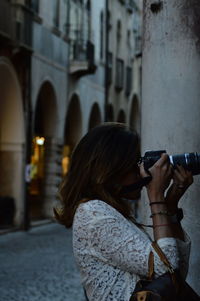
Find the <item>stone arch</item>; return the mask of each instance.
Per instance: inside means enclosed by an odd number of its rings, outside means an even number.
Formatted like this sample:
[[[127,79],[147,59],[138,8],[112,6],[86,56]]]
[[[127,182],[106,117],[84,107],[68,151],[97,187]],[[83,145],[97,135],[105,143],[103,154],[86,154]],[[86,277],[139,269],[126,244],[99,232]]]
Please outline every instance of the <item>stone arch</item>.
[[[64,145],[63,154],[62,165],[62,169],[63,175],[67,173],[71,154],[75,146],[78,142],[80,139],[82,135],[82,115],[79,96],[75,93],[71,96],[68,108],[65,122],[64,137]]]
[[[133,95],[132,102],[131,101],[131,106],[129,118],[129,124],[131,128],[135,130],[139,133],[140,133],[140,119],[141,121],[140,115],[139,100],[137,96],[138,95]]]
[[[25,127],[23,109],[23,104],[20,84],[15,70],[10,61],[5,58],[0,58],[0,93],[1,97],[0,104],[0,198],[0,206],[3,199],[6,195],[14,199],[15,217],[12,216],[12,222],[18,225],[22,222],[24,206],[23,204],[24,171],[25,166],[24,161]]]
[[[117,121],[118,122],[122,123],[126,123],[126,117],[125,112],[121,109],[118,114]]]
[[[114,120],[114,110],[112,104],[110,104],[108,105],[107,118],[108,122],[113,122]]]
[[[89,122],[88,130],[89,130],[101,123],[101,115],[99,105],[96,103],[94,104],[93,105],[90,113]]]
[[[57,163],[57,158],[58,154],[56,137],[58,122],[57,100],[55,90],[51,82],[47,80],[41,84],[37,97],[34,113],[33,136],[33,145],[31,161],[31,178],[29,198],[30,206],[30,215],[32,221],[48,217],[52,217],[52,203],[55,201],[57,188],[57,177],[59,167]]]
[[[55,135],[56,131],[58,115],[57,110],[57,103],[56,94],[53,86],[51,82],[50,81],[46,81],[41,85],[37,98],[35,112],[34,128],[34,132],[36,135],[48,137],[52,137]]]
[[[68,108],[66,120],[65,125],[64,138],[64,142],[71,145],[73,147],[75,146],[81,137],[82,133],[82,115],[81,111],[80,100],[78,95],[74,93],[71,97]]]

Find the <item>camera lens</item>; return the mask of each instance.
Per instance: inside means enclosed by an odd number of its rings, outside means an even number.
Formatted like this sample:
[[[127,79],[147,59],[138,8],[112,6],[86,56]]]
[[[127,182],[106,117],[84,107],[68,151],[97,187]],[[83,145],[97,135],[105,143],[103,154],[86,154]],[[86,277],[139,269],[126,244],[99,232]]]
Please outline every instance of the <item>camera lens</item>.
[[[193,176],[194,175],[200,174],[200,155],[197,153],[187,153],[183,154],[170,156],[169,155],[170,161],[175,168],[176,166],[177,165],[181,165],[185,168],[192,172]]]

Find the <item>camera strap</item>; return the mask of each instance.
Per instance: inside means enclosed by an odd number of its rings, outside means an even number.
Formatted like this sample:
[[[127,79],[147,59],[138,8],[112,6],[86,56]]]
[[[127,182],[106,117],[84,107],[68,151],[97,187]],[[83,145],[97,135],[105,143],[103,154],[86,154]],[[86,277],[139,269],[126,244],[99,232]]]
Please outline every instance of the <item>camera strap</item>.
[[[151,180],[152,180],[152,176],[150,175],[148,176],[143,178],[137,182],[133,184],[124,186],[123,187],[121,191],[121,193],[128,193],[138,189],[140,189],[144,186],[148,185]]]

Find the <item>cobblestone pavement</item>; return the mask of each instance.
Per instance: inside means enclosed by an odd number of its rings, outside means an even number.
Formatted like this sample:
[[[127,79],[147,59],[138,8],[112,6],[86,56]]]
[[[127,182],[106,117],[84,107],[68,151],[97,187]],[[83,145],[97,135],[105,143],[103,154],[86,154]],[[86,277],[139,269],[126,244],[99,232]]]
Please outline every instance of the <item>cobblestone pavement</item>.
[[[79,275],[73,258],[71,242],[71,230],[66,229],[62,226],[53,223],[33,228],[27,232],[18,232],[6,234],[0,236],[0,301],[85,301],[84,293],[80,283]]]

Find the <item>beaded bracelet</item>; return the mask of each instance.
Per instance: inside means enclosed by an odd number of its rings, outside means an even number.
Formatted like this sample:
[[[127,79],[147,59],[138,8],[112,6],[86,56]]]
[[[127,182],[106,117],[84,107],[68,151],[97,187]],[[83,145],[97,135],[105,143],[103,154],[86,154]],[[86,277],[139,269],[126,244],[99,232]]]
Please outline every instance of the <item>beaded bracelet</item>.
[[[159,211],[161,212],[152,213],[150,216],[150,218],[154,217],[156,215],[164,215],[171,216],[171,214],[167,211]]]

